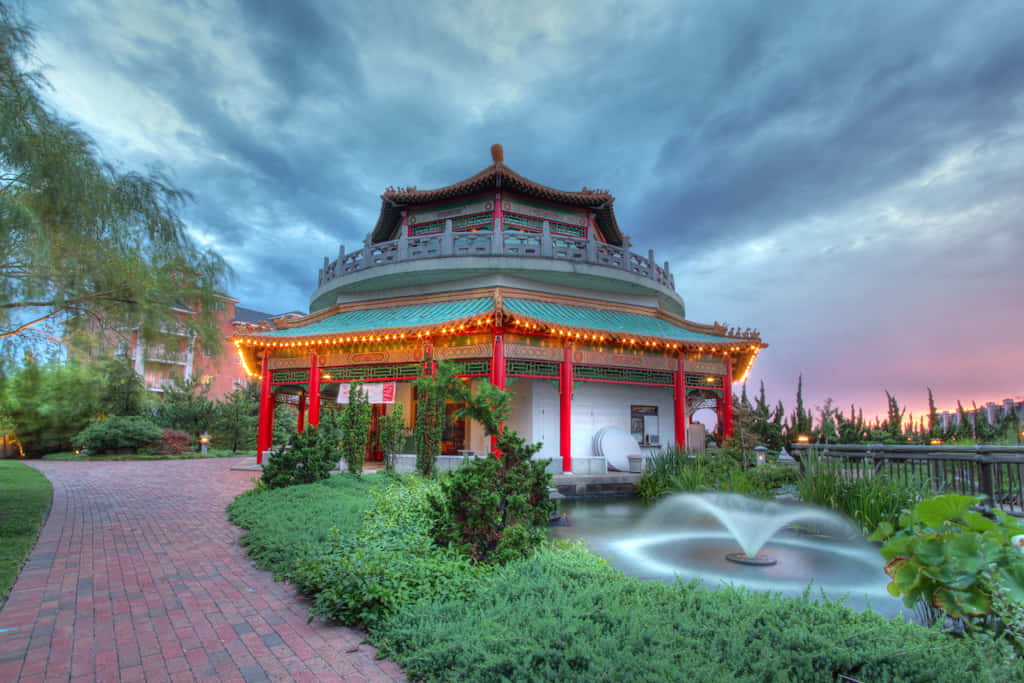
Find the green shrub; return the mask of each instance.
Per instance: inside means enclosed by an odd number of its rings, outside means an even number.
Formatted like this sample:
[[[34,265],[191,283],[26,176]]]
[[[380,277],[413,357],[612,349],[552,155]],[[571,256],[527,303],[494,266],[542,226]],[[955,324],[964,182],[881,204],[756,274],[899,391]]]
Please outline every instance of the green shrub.
[[[549,460],[531,460],[542,444],[528,444],[515,430],[500,427],[508,416],[511,395],[484,382],[475,396],[466,395],[467,405],[460,413],[480,422],[488,436],[495,437],[500,456],[468,461],[441,481],[441,493],[431,499],[436,521],[434,528],[435,538],[440,545],[453,545],[481,562],[503,562],[524,556],[545,540],[545,532],[553,507],[549,494],[551,476],[546,470]]]
[[[739,461],[728,455],[718,454],[704,454],[690,455],[677,446],[672,446],[654,455],[649,461],[647,467],[636,487],[637,494],[647,500],[652,500],[672,492],[725,491],[754,496],[769,496],[772,488],[767,479],[758,478],[754,469],[745,469]]]
[[[892,580],[888,590],[894,595],[902,595],[905,605],[913,606],[920,602],[939,609],[950,617],[961,620],[968,629],[983,632],[995,637],[1007,637],[1020,653],[1024,653],[1022,606],[1024,602],[1024,553],[1018,543],[1024,542],[1024,524],[1001,510],[993,510],[991,519],[974,508],[982,501],[982,497],[949,494],[922,501],[900,517],[899,528],[885,522],[871,538],[885,541],[880,553],[888,561],[885,570]]]
[[[841,673],[861,681],[982,681],[1023,680],[1024,661],[1005,658],[995,645],[952,638],[940,631],[882,618],[873,612],[857,613],[838,603],[786,598],[729,588],[708,591],[693,584],[672,586],[628,578],[577,546],[540,552],[531,558],[500,567],[463,594],[442,600],[414,602],[391,616],[370,633],[381,654],[401,664],[410,678],[426,680],[548,680],[571,681],[619,680],[766,681],[833,681]]]
[[[797,468],[778,463],[768,462],[746,470],[746,474],[757,487],[768,490],[781,488],[788,485],[796,485],[800,479],[800,473]]]
[[[326,479],[339,461],[340,454],[330,429],[323,426],[309,426],[292,436],[287,446],[279,452],[274,453],[263,466],[262,480],[268,488],[277,488],[299,484],[306,484]]]
[[[112,416],[105,419],[96,420],[76,435],[73,440],[74,447],[88,449],[90,453],[97,454],[135,451],[141,448],[158,447],[162,438],[163,430],[145,418],[137,416]]]

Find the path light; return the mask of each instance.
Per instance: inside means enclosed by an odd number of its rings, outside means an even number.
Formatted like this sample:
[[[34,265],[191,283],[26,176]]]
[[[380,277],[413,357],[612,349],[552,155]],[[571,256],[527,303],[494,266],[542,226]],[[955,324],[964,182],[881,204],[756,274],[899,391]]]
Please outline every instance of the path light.
[[[929,442],[930,445],[939,445],[943,444],[942,439],[936,438],[932,438]]]
[[[798,443],[809,443],[809,437],[806,435],[798,435],[797,440]]]
[[[200,439],[201,449],[200,453],[204,455],[207,454],[207,448],[211,438],[210,433],[205,432],[200,435]]]
[[[767,448],[764,446],[758,446],[754,448],[756,456],[756,464],[761,465],[766,463],[766,456]]]

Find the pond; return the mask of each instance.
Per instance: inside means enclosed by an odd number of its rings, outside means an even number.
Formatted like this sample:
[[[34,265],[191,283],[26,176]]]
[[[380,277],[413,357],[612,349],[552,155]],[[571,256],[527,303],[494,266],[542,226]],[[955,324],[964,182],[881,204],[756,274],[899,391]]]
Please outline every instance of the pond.
[[[840,516],[804,506],[780,504],[728,496],[698,500],[699,496],[669,496],[652,505],[635,498],[562,499],[560,508],[570,525],[550,527],[549,536],[555,539],[582,539],[588,548],[628,575],[666,582],[698,580],[710,587],[728,584],[745,586],[753,590],[777,592],[789,596],[798,596],[811,586],[811,597],[843,598],[851,608],[862,610],[868,607],[889,618],[901,614],[911,619],[914,613],[887,592],[888,578],[883,572],[884,561],[875,545],[867,542]],[[741,551],[737,536],[749,531],[770,536],[758,553],[776,561],[770,566],[751,566],[727,560],[726,555]],[[718,503],[723,510],[709,507],[708,500]],[[736,528],[735,533],[726,529],[727,524]],[[782,524],[777,534],[774,525]]]

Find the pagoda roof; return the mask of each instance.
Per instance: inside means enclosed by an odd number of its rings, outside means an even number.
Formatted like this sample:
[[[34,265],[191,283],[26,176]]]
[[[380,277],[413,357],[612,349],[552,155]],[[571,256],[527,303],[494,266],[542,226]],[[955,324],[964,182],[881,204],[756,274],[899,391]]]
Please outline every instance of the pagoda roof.
[[[736,341],[723,335],[693,329],[689,326],[679,325],[662,318],[619,310],[599,309],[567,304],[516,298],[505,298],[504,309],[520,319],[548,326],[564,327],[574,331],[581,330],[590,333],[597,331],[607,332],[619,336],[688,342],[726,343]]]
[[[422,191],[415,187],[401,188],[390,187],[381,195],[382,205],[379,217],[371,236],[373,244],[391,240],[403,208],[463,198],[488,190],[507,189],[532,198],[545,200],[555,203],[594,210],[598,226],[607,242],[615,246],[624,246],[624,237],[620,230],[613,210],[614,198],[608,191],[584,188],[579,191],[568,191],[556,189],[526,178],[504,165],[503,155],[498,144],[492,148],[494,163],[469,178],[444,187]]]
[[[340,335],[414,334],[420,331],[436,331],[498,315],[568,333],[603,333],[623,340],[673,342],[687,346],[703,344],[756,348],[764,347],[757,333],[743,332],[717,323],[710,325],[695,323],[657,309],[556,296],[532,297],[525,291],[502,289],[479,289],[465,292],[460,299],[436,296],[398,299],[372,304],[343,304],[299,318],[280,318],[273,321],[274,327],[239,326],[237,340],[257,347],[266,342],[297,342],[305,344],[332,343]]]

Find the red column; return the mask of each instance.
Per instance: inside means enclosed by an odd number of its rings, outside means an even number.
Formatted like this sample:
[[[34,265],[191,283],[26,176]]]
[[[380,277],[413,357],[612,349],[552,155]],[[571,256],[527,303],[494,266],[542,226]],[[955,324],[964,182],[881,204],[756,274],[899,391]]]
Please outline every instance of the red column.
[[[318,365],[318,359],[317,354],[313,351],[311,358],[308,399],[308,425],[315,426],[319,425],[320,407],[320,383],[321,377]]]
[[[306,404],[307,402],[305,394],[300,394],[298,400],[297,432],[302,432],[304,426],[306,414]]]
[[[564,350],[564,358],[561,366],[559,386],[560,394],[560,455],[562,459],[563,472],[571,472],[571,411],[573,387],[573,373],[571,352],[572,348],[571,343],[566,343]]]
[[[675,374],[674,381],[674,410],[675,442],[678,447],[685,450],[686,446],[687,424],[686,403],[684,361],[681,356],[678,360],[678,368]]]
[[[726,373],[723,383],[723,416],[724,423],[723,434],[724,438],[730,438],[733,434],[733,411],[732,388],[732,360],[730,356],[725,355]]]
[[[503,342],[503,327],[496,327],[492,329],[493,351],[490,372],[490,381],[493,386],[503,391],[506,389],[506,372]],[[502,455],[497,447],[497,437],[491,436],[491,448],[497,458]],[[500,430],[504,425],[499,425]]]
[[[273,414],[273,399],[271,391],[271,372],[269,366],[269,349],[264,349],[262,362],[261,377],[261,389],[257,444],[257,464],[261,464],[264,451],[268,450],[272,444]]]
[[[499,389],[506,390],[506,366],[504,354],[503,339],[503,328],[497,327],[492,330],[493,346],[493,353],[490,376],[490,380],[493,385]]]

